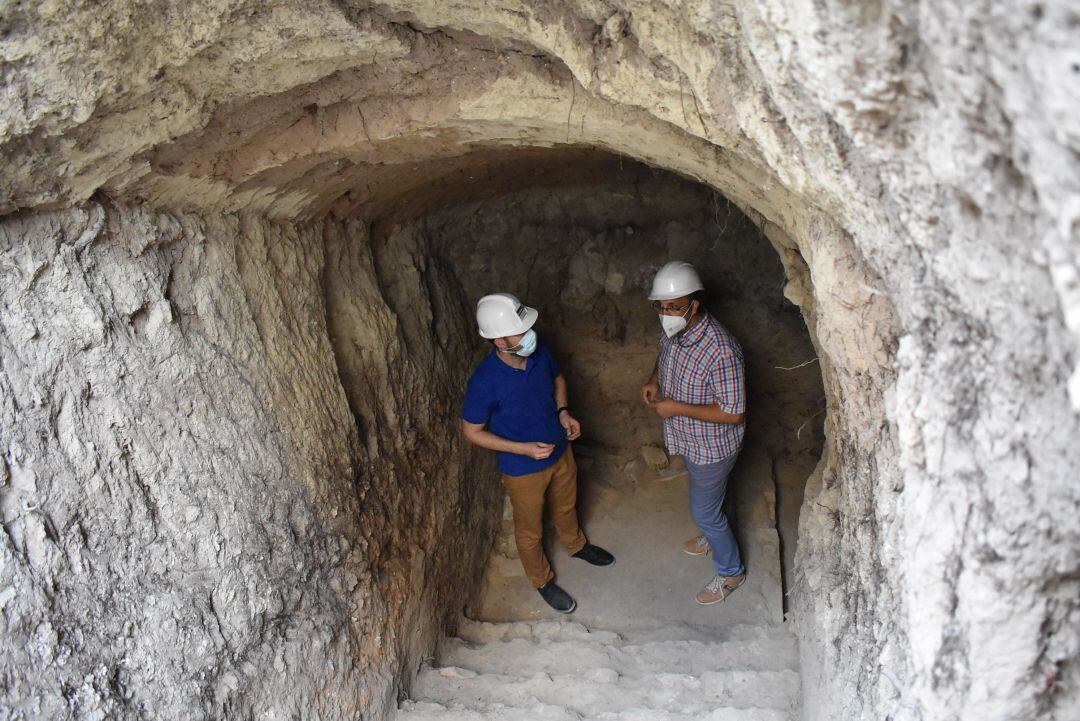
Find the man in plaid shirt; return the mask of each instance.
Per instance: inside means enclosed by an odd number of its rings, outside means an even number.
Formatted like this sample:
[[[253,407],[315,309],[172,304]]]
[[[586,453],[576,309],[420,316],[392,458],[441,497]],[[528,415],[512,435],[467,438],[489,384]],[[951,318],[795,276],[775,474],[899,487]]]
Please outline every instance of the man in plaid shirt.
[[[670,454],[684,456],[690,477],[690,508],[702,534],[684,543],[683,551],[691,555],[713,554],[715,576],[695,597],[703,606],[721,602],[745,581],[745,571],[734,535],[723,509],[728,478],[742,444],[745,427],[746,398],[743,353],[736,339],[701,306],[700,295],[704,288],[692,265],[677,260],[663,266],[655,277],[650,298],[658,312],[665,333],[656,367],[641,392],[645,403],[663,419],[665,442]]]

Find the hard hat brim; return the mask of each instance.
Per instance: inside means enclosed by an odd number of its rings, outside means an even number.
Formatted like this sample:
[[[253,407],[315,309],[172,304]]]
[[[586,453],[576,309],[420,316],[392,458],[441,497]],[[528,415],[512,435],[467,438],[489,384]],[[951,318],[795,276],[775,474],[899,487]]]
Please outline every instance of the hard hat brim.
[[[533,327],[538,318],[538,311],[531,307],[523,306],[525,313],[522,319],[523,328],[522,333],[526,332]]]
[[[704,290],[702,286],[685,292],[673,293],[661,293],[653,292],[647,297],[651,301],[662,301],[673,300],[682,297],[687,297],[698,291]]]

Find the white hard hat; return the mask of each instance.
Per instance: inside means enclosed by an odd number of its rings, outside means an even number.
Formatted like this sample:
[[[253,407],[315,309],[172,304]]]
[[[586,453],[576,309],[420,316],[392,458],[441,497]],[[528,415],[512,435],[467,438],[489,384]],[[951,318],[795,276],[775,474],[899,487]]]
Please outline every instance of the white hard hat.
[[[704,290],[704,287],[695,269],[689,263],[682,261],[671,261],[660,268],[654,278],[652,288],[649,299],[661,301],[674,299],[687,296],[696,291]]]
[[[483,297],[478,301],[476,315],[480,335],[487,339],[499,338],[523,334],[533,326],[539,315],[535,309],[524,305],[513,295],[506,293],[495,293]]]

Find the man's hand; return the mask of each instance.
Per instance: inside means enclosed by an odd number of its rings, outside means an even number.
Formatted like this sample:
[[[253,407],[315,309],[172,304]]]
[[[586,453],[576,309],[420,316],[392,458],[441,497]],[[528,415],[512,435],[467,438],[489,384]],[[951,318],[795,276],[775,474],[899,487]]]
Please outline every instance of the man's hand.
[[[661,418],[667,419],[679,414],[679,404],[675,401],[671,399],[663,399],[661,400],[655,400],[647,403],[650,409],[657,413]]]
[[[642,386],[642,395],[643,401],[651,406],[651,404],[659,400],[660,392],[658,382],[651,379],[647,383]]]
[[[555,448],[554,444],[543,443],[539,442],[527,442],[519,444],[520,448],[517,452],[522,455],[528,456],[536,460],[543,460],[549,457]]]
[[[560,423],[567,432],[567,438],[571,441],[576,440],[581,434],[579,421],[572,417],[568,411],[564,411],[559,414]]]

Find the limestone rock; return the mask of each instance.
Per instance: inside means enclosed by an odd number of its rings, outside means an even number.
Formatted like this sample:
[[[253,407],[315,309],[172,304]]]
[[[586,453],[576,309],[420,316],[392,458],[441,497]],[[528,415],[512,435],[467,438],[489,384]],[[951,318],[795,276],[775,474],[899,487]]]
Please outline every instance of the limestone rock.
[[[414,238],[386,245],[394,227],[443,206],[485,198],[477,178],[529,188],[528,165],[594,147],[663,168],[718,189],[767,233],[787,273],[786,296],[800,304],[824,377],[826,450],[800,519],[797,608],[807,719],[1067,719],[1080,700],[1078,609],[1080,366],[1078,35],[1074,4],[762,2],[388,0],[372,5],[306,0],[279,6],[248,0],[6,4],[2,7],[4,79],[0,111],[0,490],[5,536],[0,582],[4,594],[3,707],[18,717],[380,717],[434,635],[479,559],[461,537],[489,538],[498,489],[446,425],[466,371],[434,355],[468,327],[468,309],[451,300],[445,269],[427,264]],[[597,268],[586,247],[574,273],[613,289],[627,286]],[[619,336],[621,316],[605,301],[594,304],[608,339]]]
[[[487,458],[459,464],[463,449],[441,419],[464,382],[465,364],[423,371],[400,366],[398,382],[376,385],[374,368],[401,342],[379,289],[359,281],[373,267],[364,238],[318,224],[300,229],[251,217],[197,218],[91,204],[85,208],[22,216],[0,224],[0,360],[0,421],[5,482],[0,488],[5,534],[0,580],[4,630],[0,658],[7,677],[1,703],[12,718],[186,718],[276,714],[286,707],[317,709],[321,719],[352,719],[386,707],[397,668],[417,665],[469,591],[465,582],[481,570],[487,548],[473,540],[492,536],[494,519],[486,512],[499,490]],[[401,462],[420,443],[426,450],[421,462]],[[409,434],[396,429],[407,418]]]
[[[667,454],[660,448],[655,446],[642,446],[641,453],[642,458],[648,467],[656,472],[667,468],[669,461]]]

